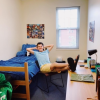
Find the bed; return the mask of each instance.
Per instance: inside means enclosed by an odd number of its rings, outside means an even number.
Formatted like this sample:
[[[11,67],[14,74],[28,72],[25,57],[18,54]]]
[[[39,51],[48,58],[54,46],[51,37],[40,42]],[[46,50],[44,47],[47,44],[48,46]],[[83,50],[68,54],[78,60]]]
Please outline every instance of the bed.
[[[39,72],[39,68],[37,66],[35,62],[36,61],[36,57],[35,56],[31,54],[30,56],[26,56],[26,48],[30,47],[34,47],[36,45],[24,44],[22,46],[22,50],[18,52],[17,51],[16,57],[14,57],[10,59],[5,61],[1,60],[0,63],[0,73],[9,74],[10,74],[12,79],[10,80],[12,80],[11,83],[13,85],[17,85],[17,86],[21,85],[26,87],[26,94],[17,93],[13,93],[12,98],[24,98],[28,100],[30,100],[30,95],[29,84],[31,83],[31,79]]]

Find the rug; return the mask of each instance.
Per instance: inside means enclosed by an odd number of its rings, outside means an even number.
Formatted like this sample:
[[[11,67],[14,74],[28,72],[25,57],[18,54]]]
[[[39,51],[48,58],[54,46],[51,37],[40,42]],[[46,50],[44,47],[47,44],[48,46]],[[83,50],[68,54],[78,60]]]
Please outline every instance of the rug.
[[[65,72],[54,74],[55,75],[46,76],[43,74],[39,73],[32,79],[32,83],[30,85],[30,94],[31,100],[65,100],[66,96],[67,82],[68,75],[68,71],[65,71]],[[25,87],[20,86],[15,92],[25,93]],[[11,99],[14,100],[26,100],[24,99]]]

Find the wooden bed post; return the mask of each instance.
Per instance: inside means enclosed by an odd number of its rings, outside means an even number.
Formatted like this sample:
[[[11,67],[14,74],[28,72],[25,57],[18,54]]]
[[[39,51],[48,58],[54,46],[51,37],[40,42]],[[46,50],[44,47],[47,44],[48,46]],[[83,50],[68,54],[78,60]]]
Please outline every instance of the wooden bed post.
[[[6,71],[19,72],[25,72],[25,80],[15,80],[11,81],[11,84],[14,85],[19,85],[27,87],[26,88],[26,94],[18,93],[13,93],[12,96],[14,98],[21,98],[25,99],[30,100],[30,91],[29,84],[31,83],[31,79],[29,83],[29,80],[28,68],[28,64],[26,61],[24,64],[24,67],[19,67],[5,66],[7,67],[3,66],[0,66],[0,71]]]
[[[25,71],[25,78],[26,90],[26,94],[27,100],[30,100],[30,94],[29,81],[28,68],[28,63],[26,62],[24,63]]]

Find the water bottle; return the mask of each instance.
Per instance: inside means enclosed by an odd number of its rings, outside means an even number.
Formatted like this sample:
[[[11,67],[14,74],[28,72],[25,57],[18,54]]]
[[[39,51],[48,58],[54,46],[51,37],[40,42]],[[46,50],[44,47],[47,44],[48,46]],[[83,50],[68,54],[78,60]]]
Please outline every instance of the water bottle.
[[[90,63],[91,57],[88,57],[87,60],[87,65],[89,69],[90,67]]]

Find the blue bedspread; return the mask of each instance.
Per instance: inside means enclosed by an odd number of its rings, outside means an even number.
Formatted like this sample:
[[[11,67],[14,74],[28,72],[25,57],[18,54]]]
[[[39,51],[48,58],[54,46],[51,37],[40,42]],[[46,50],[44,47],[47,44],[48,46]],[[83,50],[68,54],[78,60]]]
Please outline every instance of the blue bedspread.
[[[27,56],[29,57],[25,56],[15,57],[5,61],[1,60],[0,62],[0,66],[6,66],[4,67],[8,66],[19,67],[24,67],[24,63],[27,62],[28,62],[28,68],[29,76],[29,80],[31,80],[31,78],[35,76],[39,71],[39,69],[36,64],[35,61],[36,59],[34,55],[32,56]],[[25,73],[23,72],[4,72],[2,73],[7,73],[12,75],[12,79],[17,80],[24,80],[25,78]]]

